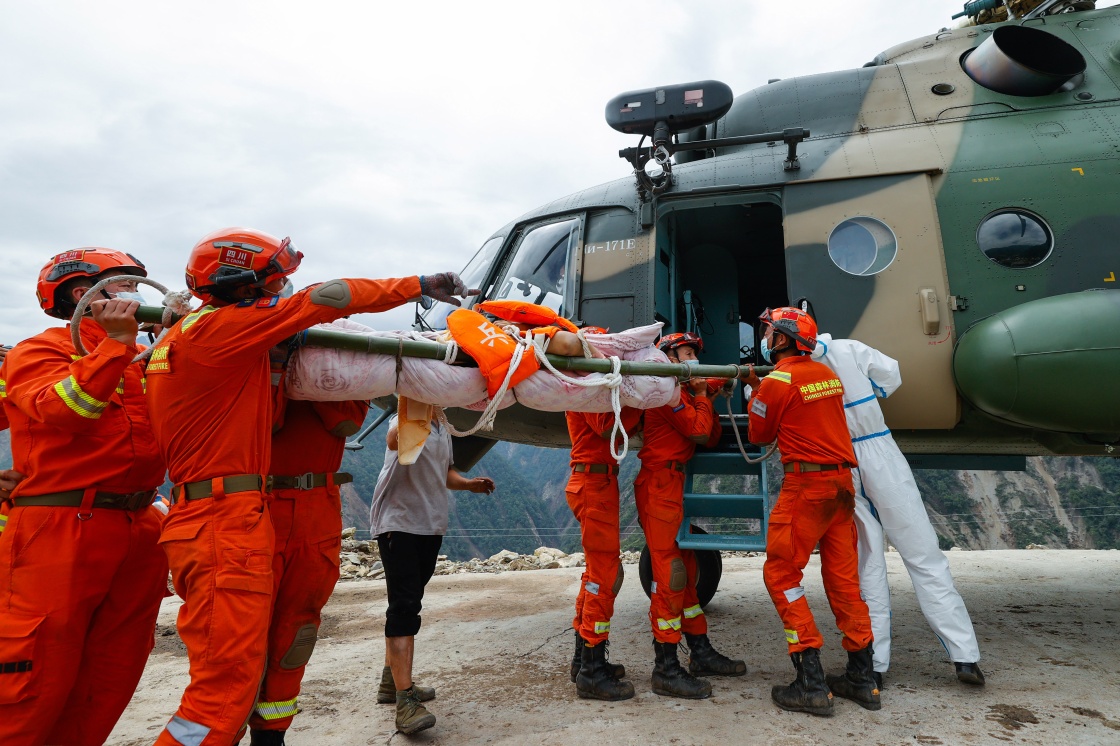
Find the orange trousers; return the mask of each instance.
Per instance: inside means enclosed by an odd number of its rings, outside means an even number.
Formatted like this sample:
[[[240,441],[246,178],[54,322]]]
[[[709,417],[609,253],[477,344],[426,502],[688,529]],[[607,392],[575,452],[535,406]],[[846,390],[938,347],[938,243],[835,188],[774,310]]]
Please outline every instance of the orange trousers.
[[[620,559],[619,513],[619,495],[617,475],[572,472],[566,488],[567,503],[580,524],[582,545],[585,555],[585,568],[576,602],[576,611],[573,626],[585,641],[595,645],[608,639],[616,596],[623,580],[623,570]]]
[[[154,644],[155,625],[161,600],[167,595],[167,563],[157,544],[161,519],[154,509],[132,512],[100,508],[87,511],[71,507],[11,507],[6,528],[0,536],[0,744],[7,746],[40,746],[44,744],[99,746],[104,743],[132,696]]]
[[[640,523],[644,532],[652,563],[653,581],[649,616],[654,637],[657,642],[680,642],[682,632],[695,635],[707,633],[706,617],[698,602],[696,591],[697,572],[695,554],[690,550],[682,550],[677,546],[676,537],[683,519],[683,490],[685,477],[683,473],[667,468],[652,470],[643,467],[635,481],[635,499]]]
[[[310,490],[277,490],[270,496],[269,509],[275,535],[275,551],[272,562],[274,603],[268,637],[268,651],[265,675],[249,726],[257,730],[287,730],[298,711],[298,696],[306,665],[314,649],[321,613],[339,578],[342,522],[340,494],[337,487],[323,487]]]
[[[176,592],[183,600],[176,625],[188,652],[190,679],[179,707],[155,743],[161,746],[229,746],[239,740],[254,706],[265,667],[273,588],[272,574],[273,536],[272,524],[261,492],[250,491],[177,502],[165,520],[160,542],[166,552]]]
[[[847,470],[840,472],[817,472],[805,474],[786,473],[778,500],[770,514],[763,576],[766,587],[783,622],[790,653],[823,646],[823,640],[808,605],[801,583],[804,569],[814,548],[819,545],[822,577],[829,603],[843,636],[842,645],[848,651],[861,650],[872,642],[871,625],[867,606],[860,596],[856,529],[854,522],[854,496],[851,475]]]

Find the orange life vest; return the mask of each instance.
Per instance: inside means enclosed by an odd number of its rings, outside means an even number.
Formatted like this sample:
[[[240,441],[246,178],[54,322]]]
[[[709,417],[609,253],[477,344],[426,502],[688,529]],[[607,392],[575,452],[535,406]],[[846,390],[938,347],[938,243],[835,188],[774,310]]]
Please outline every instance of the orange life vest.
[[[447,317],[448,329],[459,347],[475,360],[487,382],[488,395],[494,397],[507,375],[517,343],[507,333],[488,321],[479,313],[472,310],[457,309]],[[527,350],[509,381],[512,387],[525,380],[539,369],[539,364],[533,354]]]

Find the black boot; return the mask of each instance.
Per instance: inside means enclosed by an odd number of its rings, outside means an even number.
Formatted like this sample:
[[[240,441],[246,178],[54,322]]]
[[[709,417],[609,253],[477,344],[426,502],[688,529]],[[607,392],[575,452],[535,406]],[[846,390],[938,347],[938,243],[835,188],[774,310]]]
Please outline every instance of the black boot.
[[[686,633],[685,637],[690,651],[689,660],[689,672],[695,676],[743,676],[746,672],[746,666],[743,660],[733,660],[721,654],[715,650],[706,634],[692,635]]]
[[[585,646],[585,642],[577,630],[575,633],[575,647],[570,669],[570,680],[575,683],[581,666],[582,656],[582,651]],[[625,665],[612,663],[608,662],[608,669],[611,677],[619,681],[625,677]]]
[[[790,711],[807,712],[815,715],[828,716],[832,715],[832,695],[825,681],[825,676],[820,662],[818,649],[809,648],[799,653],[791,653],[790,657],[797,671],[796,679],[787,686],[773,686],[772,691],[772,699],[780,708]]]
[[[985,678],[977,663],[958,663],[954,663],[957,677],[961,682],[978,686],[985,686]]]
[[[250,729],[250,746],[284,746],[286,731],[274,731]]]
[[[835,695],[851,700],[868,710],[881,710],[880,694],[872,666],[872,647],[869,645],[861,650],[848,653],[848,664],[844,674],[826,676],[826,683]]]
[[[677,655],[677,643],[664,643],[654,640],[655,666],[652,676],[652,689],[655,694],[691,699],[708,698],[711,694],[710,682],[695,677],[681,667]]]
[[[606,657],[608,643],[604,641],[594,646],[584,646],[581,651],[581,667],[575,682],[578,696],[582,698],[616,701],[632,698],[635,693],[632,683],[617,680],[612,674],[611,665]]]

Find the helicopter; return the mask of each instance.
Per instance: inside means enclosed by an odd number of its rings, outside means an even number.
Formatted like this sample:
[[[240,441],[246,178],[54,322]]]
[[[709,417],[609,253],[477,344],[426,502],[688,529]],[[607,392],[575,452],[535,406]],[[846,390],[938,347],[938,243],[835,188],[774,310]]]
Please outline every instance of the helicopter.
[[[1022,469],[1027,455],[1111,455],[1120,444],[1120,389],[1111,382],[1120,365],[1120,312],[1117,191],[1120,186],[1120,8],[1066,0],[976,0],[965,5],[966,25],[893,46],[860,68],[775,81],[736,97],[724,83],[706,81],[627,92],[606,104],[607,124],[642,139],[618,153],[632,168],[630,175],[552,201],[501,227],[484,242],[460,274],[470,286],[483,288],[481,299],[518,299],[549,306],[573,321],[617,329],[661,321],[669,331],[695,331],[704,338],[703,363],[760,363],[757,317],[764,309],[800,302],[832,336],[856,338],[899,360],[905,385],[882,405],[888,424],[904,453],[920,468]],[[484,435],[456,441],[456,462],[469,468],[496,440],[568,448],[563,416],[514,406]],[[417,315],[420,327],[441,329],[452,307],[439,303]],[[467,426],[475,414],[451,410],[451,421]],[[742,414],[742,396],[731,403]]]

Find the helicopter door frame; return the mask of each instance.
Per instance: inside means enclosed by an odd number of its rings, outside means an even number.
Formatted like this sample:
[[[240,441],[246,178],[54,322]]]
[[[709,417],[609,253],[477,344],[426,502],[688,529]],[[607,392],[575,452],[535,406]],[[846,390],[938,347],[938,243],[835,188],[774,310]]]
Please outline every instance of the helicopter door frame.
[[[813,304],[821,332],[829,332],[836,338],[855,338],[899,361],[904,385],[882,404],[890,428],[951,430],[960,419],[960,403],[951,366],[956,338],[948,305],[948,280],[932,177],[927,171],[893,175],[793,184],[784,187],[784,231],[790,298],[805,297]]]

